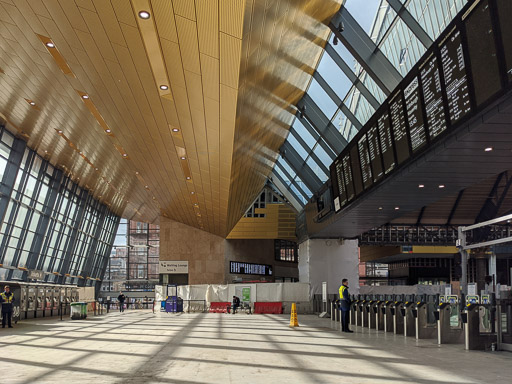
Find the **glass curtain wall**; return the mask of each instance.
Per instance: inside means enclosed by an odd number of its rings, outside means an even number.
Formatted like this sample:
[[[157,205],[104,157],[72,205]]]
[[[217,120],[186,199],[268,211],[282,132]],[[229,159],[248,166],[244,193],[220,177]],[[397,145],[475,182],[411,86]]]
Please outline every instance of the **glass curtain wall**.
[[[28,272],[32,270],[44,271],[44,278],[39,281],[87,286],[95,286],[103,277],[119,220],[106,206],[95,200],[89,192],[81,188],[57,169],[26,146],[24,141],[16,138],[2,126],[0,128],[0,280],[17,280],[30,281]]]
[[[105,292],[114,291],[152,291],[159,278],[158,268],[159,264],[159,256],[160,230],[158,225],[149,224],[121,219],[112,250],[104,280],[101,290]]]

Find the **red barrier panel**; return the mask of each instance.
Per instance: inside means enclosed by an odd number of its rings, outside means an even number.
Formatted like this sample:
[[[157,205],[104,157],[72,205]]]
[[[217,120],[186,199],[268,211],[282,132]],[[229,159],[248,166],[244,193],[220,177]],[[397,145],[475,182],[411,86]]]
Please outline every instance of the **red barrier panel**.
[[[212,313],[227,313],[227,307],[231,305],[229,302],[211,302],[210,305],[209,312]]]
[[[254,313],[259,314],[257,313],[264,314],[281,314],[283,313],[282,302],[255,302],[254,305]]]

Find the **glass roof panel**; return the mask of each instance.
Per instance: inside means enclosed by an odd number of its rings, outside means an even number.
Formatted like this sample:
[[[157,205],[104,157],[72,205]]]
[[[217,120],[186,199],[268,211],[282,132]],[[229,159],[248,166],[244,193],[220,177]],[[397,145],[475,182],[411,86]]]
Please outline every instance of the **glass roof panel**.
[[[317,79],[313,78],[308,91],[308,95],[310,95],[313,100],[328,119],[331,119],[335,113],[338,107],[328,95],[316,80]],[[323,56],[328,56],[327,54]]]
[[[291,146],[296,150],[300,157],[304,160],[306,159],[308,155],[308,151],[297,141],[296,137],[297,133],[293,131],[291,131],[287,139]]]
[[[305,128],[300,119],[295,119],[295,120],[292,126],[293,128],[296,132],[306,143],[309,147],[310,149],[313,148],[316,142],[315,138],[313,137],[309,131]]]

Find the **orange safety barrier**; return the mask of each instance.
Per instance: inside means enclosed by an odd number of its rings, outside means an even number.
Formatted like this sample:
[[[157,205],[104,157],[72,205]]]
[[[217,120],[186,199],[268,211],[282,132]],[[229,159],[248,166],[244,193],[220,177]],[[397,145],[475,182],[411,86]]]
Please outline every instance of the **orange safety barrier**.
[[[282,302],[255,302],[254,305],[254,313],[256,314],[260,313],[261,314],[281,314],[283,313]]]
[[[227,313],[227,307],[231,305],[231,303],[227,302],[211,302],[210,305],[209,312],[214,313]]]

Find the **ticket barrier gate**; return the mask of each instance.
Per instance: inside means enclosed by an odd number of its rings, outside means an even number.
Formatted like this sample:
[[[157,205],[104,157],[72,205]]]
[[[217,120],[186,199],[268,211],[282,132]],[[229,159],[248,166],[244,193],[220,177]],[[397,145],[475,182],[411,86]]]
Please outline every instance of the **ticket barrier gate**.
[[[350,325],[355,326],[359,325],[360,319],[358,309],[360,300],[360,296],[359,294],[356,298],[354,295],[351,305],[350,318]]]
[[[414,306],[414,295],[406,295],[405,301],[400,309],[400,314],[403,318],[403,332],[404,336],[415,337],[416,332],[415,328],[416,328],[415,320],[413,312]]]
[[[438,344],[464,344],[464,332],[460,314],[459,303],[459,297],[455,295],[450,295],[448,296],[440,296],[440,300],[437,312],[436,313],[436,317],[438,325],[437,329],[438,333]]]
[[[404,317],[401,312],[404,307],[403,295],[396,295],[394,304],[391,306],[391,310],[393,317],[393,330],[394,334],[404,334]]]
[[[384,330],[384,316],[382,310],[382,308],[385,302],[384,297],[384,295],[379,295],[377,299],[377,300],[372,307],[372,312],[373,312],[372,316],[374,316],[375,320],[375,324],[373,328],[377,330]]]
[[[371,296],[365,307],[367,319],[366,327],[370,329],[375,329],[376,325],[376,321],[373,307],[377,304],[377,301],[375,297]]]
[[[369,317],[365,316],[365,309],[367,302],[366,298],[363,298],[365,299],[359,301],[357,309],[358,311],[358,317],[359,321],[358,325],[362,327],[366,327],[367,326],[368,318]]]
[[[466,307],[461,318],[464,322],[465,350],[482,350],[491,349],[491,345],[497,342],[497,334],[494,332],[495,314],[493,305],[495,300],[489,295],[482,295],[480,300],[479,296],[466,296]]]
[[[386,295],[385,300],[381,306],[380,308],[383,318],[383,331],[386,332],[393,332],[393,316],[392,307],[394,304],[393,296],[391,295]]]
[[[417,340],[422,339],[435,339],[437,336],[437,321],[435,320],[434,311],[438,299],[433,294],[426,297],[422,295],[416,298],[416,303],[413,310],[413,315],[415,318],[415,335]]]

